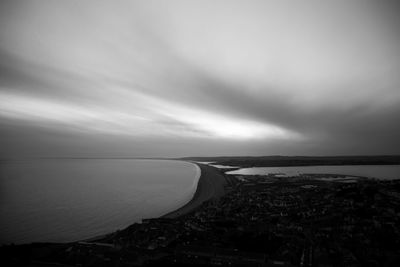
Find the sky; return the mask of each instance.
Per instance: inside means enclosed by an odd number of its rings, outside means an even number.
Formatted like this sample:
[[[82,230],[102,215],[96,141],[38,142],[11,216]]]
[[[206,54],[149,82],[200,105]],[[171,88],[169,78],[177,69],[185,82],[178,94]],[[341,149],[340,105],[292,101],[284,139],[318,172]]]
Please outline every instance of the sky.
[[[334,1],[314,0],[287,1],[283,0],[209,1],[171,0],[115,1],[7,0],[0,3],[0,157],[94,156],[99,157],[165,157],[237,155],[343,155],[400,154],[400,17],[400,5],[390,0],[338,0]]]

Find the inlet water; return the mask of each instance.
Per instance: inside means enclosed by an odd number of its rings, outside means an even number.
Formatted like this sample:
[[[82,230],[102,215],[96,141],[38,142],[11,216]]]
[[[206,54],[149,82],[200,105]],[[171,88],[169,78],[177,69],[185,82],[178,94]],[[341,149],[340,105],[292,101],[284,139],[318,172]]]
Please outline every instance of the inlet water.
[[[238,170],[227,172],[227,174],[248,175],[257,175],[278,174],[282,174],[286,176],[297,176],[300,174],[335,174],[355,176],[361,176],[370,178],[383,179],[400,179],[400,165],[344,165],[340,166],[301,166],[279,167],[263,167],[243,168]]]

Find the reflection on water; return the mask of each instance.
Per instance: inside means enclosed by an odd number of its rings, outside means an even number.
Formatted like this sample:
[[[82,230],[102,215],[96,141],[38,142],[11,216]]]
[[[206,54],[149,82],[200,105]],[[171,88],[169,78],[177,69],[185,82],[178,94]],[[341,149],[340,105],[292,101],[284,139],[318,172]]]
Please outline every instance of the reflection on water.
[[[279,174],[286,176],[297,176],[300,174],[310,173],[311,174],[337,174],[355,176],[360,176],[372,178],[383,179],[400,179],[400,165],[347,165],[345,166],[302,166],[280,167],[261,167],[245,168],[233,171],[227,172],[227,174],[255,175]]]
[[[236,168],[238,167],[226,165],[222,165],[210,164],[210,166],[215,167],[221,169],[229,169]]]

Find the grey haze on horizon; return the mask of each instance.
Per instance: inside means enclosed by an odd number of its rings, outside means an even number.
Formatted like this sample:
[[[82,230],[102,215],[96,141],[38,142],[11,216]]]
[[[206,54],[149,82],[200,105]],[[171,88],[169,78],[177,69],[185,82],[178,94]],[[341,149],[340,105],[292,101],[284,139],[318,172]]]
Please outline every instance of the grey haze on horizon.
[[[112,156],[163,157],[230,155],[321,155],[400,154],[400,30],[399,5],[394,1],[351,0],[327,1],[316,0],[290,1],[191,1],[187,0],[157,1],[49,1],[45,0],[19,1],[8,0],[0,2],[0,157],[63,156]]]

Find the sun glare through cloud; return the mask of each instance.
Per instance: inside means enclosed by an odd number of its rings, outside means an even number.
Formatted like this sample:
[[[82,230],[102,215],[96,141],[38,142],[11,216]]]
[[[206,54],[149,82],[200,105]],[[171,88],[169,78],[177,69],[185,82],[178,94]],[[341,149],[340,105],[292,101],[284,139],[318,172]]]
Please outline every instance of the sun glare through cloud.
[[[209,137],[235,139],[239,140],[266,139],[294,139],[300,136],[296,133],[292,132],[283,128],[269,123],[230,117],[204,111],[187,108],[180,108],[172,105],[169,109],[166,109],[166,115],[190,126],[204,134]]]

